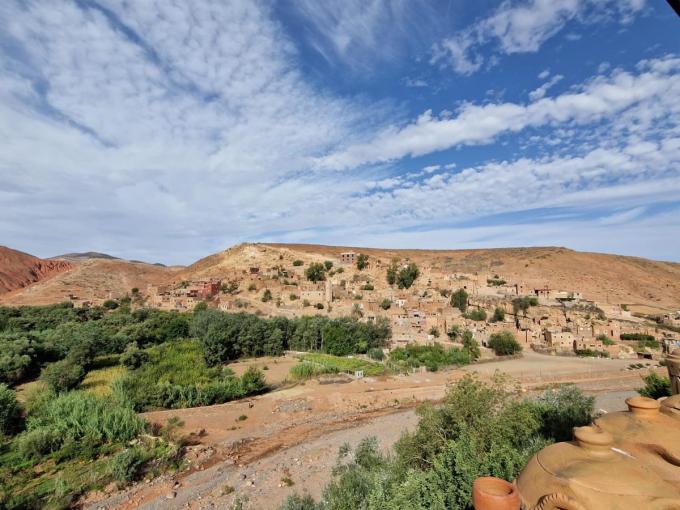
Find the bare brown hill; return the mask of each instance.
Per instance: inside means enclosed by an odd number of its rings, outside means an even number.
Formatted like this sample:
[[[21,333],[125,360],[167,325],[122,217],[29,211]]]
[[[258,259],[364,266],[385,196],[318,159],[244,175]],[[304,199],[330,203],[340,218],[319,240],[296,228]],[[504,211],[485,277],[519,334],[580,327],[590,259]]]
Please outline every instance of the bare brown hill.
[[[196,280],[208,278],[245,278],[251,267],[258,267],[262,271],[278,266],[291,267],[293,260],[302,259],[306,265],[313,261],[334,260],[338,265],[340,253],[350,251],[366,253],[374,263],[363,273],[373,279],[377,290],[385,285],[385,266],[394,258],[404,261],[415,261],[419,267],[435,276],[456,273],[497,274],[509,282],[522,282],[533,288],[549,287],[553,289],[579,291],[587,298],[601,302],[635,304],[665,309],[680,309],[680,264],[626,256],[581,252],[558,247],[514,248],[463,250],[402,250],[294,244],[254,244],[246,243],[206,257],[185,268],[170,268],[122,260],[94,259],[86,260],[51,278],[3,295],[0,301],[15,304],[41,304],[62,301],[71,294],[85,300],[99,300],[123,295],[136,286],[143,292],[148,284],[168,284],[184,280]],[[433,286],[451,286],[452,282],[434,282]],[[1,263],[0,274],[5,266]]]
[[[0,294],[6,293],[11,291],[25,287],[39,281],[47,279],[72,268],[72,264],[64,260],[46,260],[15,250],[0,245]]]
[[[586,298],[605,303],[643,304],[665,308],[680,308],[680,264],[633,257],[598,253],[580,252],[560,247],[509,248],[465,250],[436,250],[384,249],[296,244],[242,244],[200,260],[182,272],[182,279],[218,277],[233,269],[246,269],[250,266],[271,267],[295,258],[310,261],[337,260],[342,252],[353,251],[367,254],[371,259],[379,259],[383,266],[393,259],[414,261],[421,267],[444,273],[479,273],[498,274],[508,281],[525,283],[536,288],[547,286],[553,289],[580,291]],[[385,282],[385,269],[367,270],[379,285]]]
[[[70,270],[57,275],[45,281],[40,281],[22,289],[0,296],[0,303],[16,305],[39,305],[67,301],[72,299],[76,302],[89,301],[99,301],[123,296],[135,287],[144,292],[148,284],[161,284],[172,280],[178,269],[162,267],[150,264],[133,262],[122,260],[90,259],[77,264],[73,264]]]

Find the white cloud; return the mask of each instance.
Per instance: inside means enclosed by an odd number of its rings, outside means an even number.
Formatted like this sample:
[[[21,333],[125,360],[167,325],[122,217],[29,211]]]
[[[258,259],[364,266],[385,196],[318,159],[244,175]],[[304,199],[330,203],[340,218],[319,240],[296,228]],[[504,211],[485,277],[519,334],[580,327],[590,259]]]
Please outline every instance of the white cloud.
[[[543,43],[558,33],[573,19],[583,23],[601,22],[606,19],[614,18],[623,23],[629,23],[635,15],[643,9],[646,0],[523,0],[521,1],[505,1],[489,16],[458,32],[453,36],[445,39],[434,47],[432,62],[449,64],[458,74],[468,75],[478,71],[486,61],[480,49],[490,44],[494,45],[496,53],[506,54],[536,52]]]
[[[434,116],[429,109],[413,122],[402,127],[391,126],[367,143],[352,145],[318,159],[321,168],[344,169],[370,163],[393,161],[408,156],[414,157],[463,145],[490,143],[502,134],[519,132],[527,128],[569,123],[586,124],[606,118],[621,120],[629,113],[638,117],[647,116],[644,122],[649,123],[653,120],[667,119],[676,124],[680,106],[674,98],[680,96],[680,58],[669,57],[640,63],[638,74],[617,70],[607,76],[598,76],[577,89],[557,96],[537,99],[527,104],[507,103],[478,105],[467,103],[460,107],[455,116]],[[644,119],[628,119],[627,126],[633,128]]]
[[[547,91],[559,82],[564,78],[562,75],[554,75],[550,80],[546,82],[536,89],[529,93],[529,99],[532,101],[536,101],[542,98],[546,95]]]

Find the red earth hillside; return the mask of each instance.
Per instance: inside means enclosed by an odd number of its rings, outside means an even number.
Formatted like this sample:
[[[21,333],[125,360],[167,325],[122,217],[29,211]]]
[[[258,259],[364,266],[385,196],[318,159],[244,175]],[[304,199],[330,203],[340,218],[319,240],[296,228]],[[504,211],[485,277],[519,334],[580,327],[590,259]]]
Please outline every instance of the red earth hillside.
[[[0,245],[0,294],[8,292],[25,287],[33,283],[49,278],[54,275],[70,269],[74,266],[70,262],[63,260],[46,260],[15,250]]]

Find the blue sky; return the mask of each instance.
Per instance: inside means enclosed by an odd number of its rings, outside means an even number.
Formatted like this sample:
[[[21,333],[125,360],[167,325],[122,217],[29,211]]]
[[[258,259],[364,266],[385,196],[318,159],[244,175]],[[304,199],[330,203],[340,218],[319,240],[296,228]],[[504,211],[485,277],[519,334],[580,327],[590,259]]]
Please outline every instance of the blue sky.
[[[182,2],[166,0],[5,1],[0,8],[0,243],[44,257],[70,251],[96,250],[134,259],[184,264],[243,241],[301,242],[383,247],[456,248],[551,245],[680,261],[680,20],[665,2],[648,0],[597,0],[431,1],[311,0]]]

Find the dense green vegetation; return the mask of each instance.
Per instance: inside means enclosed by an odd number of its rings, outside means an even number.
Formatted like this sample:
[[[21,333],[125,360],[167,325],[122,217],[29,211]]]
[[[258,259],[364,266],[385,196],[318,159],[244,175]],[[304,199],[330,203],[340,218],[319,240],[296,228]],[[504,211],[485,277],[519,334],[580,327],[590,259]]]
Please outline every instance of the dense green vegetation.
[[[606,358],[610,357],[609,352],[602,350],[596,350],[587,348],[585,349],[575,349],[575,354],[580,357],[602,357]]]
[[[651,398],[656,399],[669,396],[671,395],[671,390],[670,379],[664,376],[660,376],[655,372],[651,371],[646,375],[642,376],[643,382],[645,383],[644,387],[637,390],[640,395]]]
[[[655,337],[651,335],[639,333],[623,333],[619,335],[621,340],[632,341],[654,341]]]
[[[172,438],[169,434],[159,435],[153,430],[127,405],[114,398],[99,398],[87,392],[79,391],[56,393],[52,391],[42,391],[28,401],[25,422],[13,422],[24,430],[12,437],[6,437],[0,443],[0,507],[10,509],[55,508],[68,508],[79,494],[115,481],[124,484],[133,481],[148,472],[155,473],[180,466],[182,453],[182,443]],[[132,439],[137,445],[130,446]]]
[[[250,314],[231,314],[213,310],[208,310],[195,316],[191,324],[191,334],[201,342],[208,365],[213,366],[243,357],[254,357],[267,355],[278,356],[287,350],[304,351],[319,351],[340,356],[357,353],[365,353],[370,347],[381,347],[385,345],[390,336],[391,332],[386,320],[379,320],[374,323],[362,323],[350,318],[332,319],[320,316],[308,316],[290,320],[283,317],[266,319]]]
[[[457,308],[464,313],[467,309],[468,304],[468,300],[469,294],[462,288],[452,293],[450,302],[452,307]]]
[[[309,281],[316,282],[325,280],[326,267],[321,263],[314,262],[309,265],[305,271],[305,276]]]
[[[485,310],[481,309],[475,309],[465,313],[464,316],[466,318],[475,321],[485,321],[487,317],[487,314]]]
[[[297,495],[289,498],[279,510],[400,510],[405,509],[428,510],[471,509],[471,484],[477,476],[490,475],[512,480],[535,452],[553,441],[571,438],[572,427],[588,424],[592,419],[594,398],[581,395],[579,390],[571,386],[549,391],[536,400],[521,399],[518,388],[508,389],[508,381],[500,376],[491,384],[483,384],[469,375],[449,389],[442,406],[424,405],[418,409],[420,420],[415,432],[404,435],[396,444],[391,455],[382,454],[375,438],[364,439],[353,452],[348,445],[341,447],[333,478],[324,491],[320,503]]]
[[[409,344],[404,347],[397,348],[392,351],[389,358],[391,366],[402,370],[407,369],[418,368],[424,366],[430,371],[436,371],[445,366],[456,365],[463,365],[468,364],[475,359],[474,353],[465,348],[462,349],[454,347],[446,350],[440,343],[435,343],[431,345]]]
[[[490,335],[488,342],[488,347],[494,350],[495,354],[499,356],[516,354],[522,350],[521,346],[517,341],[512,333],[508,331],[500,331],[502,332]]]
[[[418,277],[420,273],[419,269],[415,263],[412,262],[407,265],[401,268],[398,272],[396,276],[396,282],[399,289],[406,289],[410,288],[413,283]]]
[[[385,373],[385,366],[382,364],[358,358],[353,358],[337,356],[319,353],[311,353],[301,356],[303,362],[316,365],[324,368],[326,373],[348,372],[363,371],[365,376],[377,376]]]
[[[529,308],[533,306],[537,306],[539,302],[537,297],[529,296],[524,296],[513,299],[512,303],[513,307],[513,312],[516,316],[521,311],[525,315]]]
[[[356,266],[358,270],[362,270],[368,267],[368,259],[369,259],[368,255],[364,254],[359,254],[357,258]]]

